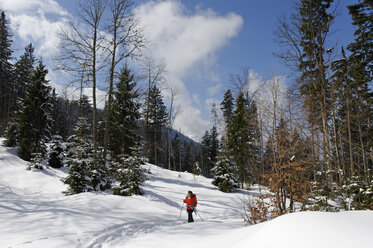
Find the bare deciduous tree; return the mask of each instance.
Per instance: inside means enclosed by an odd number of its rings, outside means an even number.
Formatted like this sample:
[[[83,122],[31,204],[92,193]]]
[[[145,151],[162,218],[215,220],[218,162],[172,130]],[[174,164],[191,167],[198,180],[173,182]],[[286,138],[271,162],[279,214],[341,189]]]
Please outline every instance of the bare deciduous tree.
[[[137,19],[131,11],[131,8],[133,4],[131,0],[110,0],[109,5],[110,12],[109,19],[109,23],[106,30],[111,36],[107,43],[109,44],[108,51],[111,58],[111,63],[109,71],[109,88],[107,105],[106,110],[107,113],[105,117],[104,148],[104,152],[102,153],[106,159],[108,136],[110,129],[110,116],[114,84],[114,78],[117,65],[127,58],[133,58],[141,55],[141,49],[145,46],[143,35]]]
[[[97,74],[105,65],[104,61],[108,58],[104,48],[105,46],[105,39],[101,31],[103,20],[103,16],[105,9],[105,1],[101,0],[88,0],[79,2],[79,11],[77,15],[78,19],[76,20],[70,19],[68,22],[67,29],[63,29],[60,33],[61,41],[61,52],[58,58],[59,63],[59,68],[65,71],[74,73],[79,75],[87,82],[92,82],[93,117],[92,119],[93,136],[94,154],[97,155],[97,119],[96,115],[97,105],[96,95],[97,79]]]

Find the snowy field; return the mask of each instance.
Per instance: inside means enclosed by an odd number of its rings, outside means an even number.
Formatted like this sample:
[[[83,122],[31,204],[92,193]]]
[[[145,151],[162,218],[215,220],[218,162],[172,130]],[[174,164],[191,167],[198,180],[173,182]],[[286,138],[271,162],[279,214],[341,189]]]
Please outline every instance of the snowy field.
[[[149,247],[175,248],[182,247],[226,248],[251,247],[304,247],[344,247],[371,248],[373,243],[373,211],[362,211],[333,213],[305,212],[286,215],[260,225],[248,226],[243,222],[243,199],[257,195],[259,191],[254,188],[248,192],[243,191],[229,194],[220,192],[211,184],[211,180],[200,176],[195,177],[188,173],[171,172],[149,164],[144,166],[151,171],[144,186],[145,195],[130,197],[113,196],[109,193],[84,193],[72,196],[65,196],[61,193],[67,187],[59,180],[67,174],[62,170],[26,171],[26,162],[15,156],[15,150],[0,146],[0,247],[93,247],[134,247],[138,248]],[[199,215],[203,218],[203,222],[198,215],[194,215],[195,223],[186,223],[186,211],[181,211],[182,201],[189,189],[197,194]]]

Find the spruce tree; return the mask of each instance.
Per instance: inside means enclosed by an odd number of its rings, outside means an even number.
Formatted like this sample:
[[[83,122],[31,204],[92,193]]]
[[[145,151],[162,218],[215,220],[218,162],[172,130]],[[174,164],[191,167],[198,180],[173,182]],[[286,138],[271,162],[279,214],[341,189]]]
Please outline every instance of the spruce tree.
[[[138,145],[132,148],[132,155],[123,155],[119,162],[115,162],[115,168],[114,177],[116,182],[113,188],[113,194],[118,195],[128,196],[135,195],[141,195],[144,193],[140,186],[146,179],[146,175],[145,177],[144,170],[140,167],[144,162],[140,155],[140,149]]]
[[[34,50],[34,48],[31,43],[29,45],[25,47],[25,51],[24,53],[15,64],[14,67],[14,84],[16,85],[17,97],[23,99],[25,96],[26,87],[30,86],[31,84],[31,76],[33,72],[35,60],[35,58],[33,54]]]
[[[330,32],[330,26],[334,18],[330,10],[333,0],[323,0],[319,1],[307,0],[302,0],[299,7],[299,17],[300,22],[298,28],[300,37],[301,57],[298,66],[299,71],[301,72],[299,88],[301,95],[305,97],[305,103],[304,107],[308,116],[308,120],[311,125],[317,125],[323,136],[322,149],[324,162],[328,165],[332,165],[330,143],[329,124],[328,120],[330,116],[330,81],[327,76],[329,68],[327,61],[327,53],[326,44],[327,38]]]
[[[3,10],[0,14],[0,134],[2,134],[6,127],[14,111],[15,111],[16,101],[15,87],[12,78],[12,65],[10,61],[12,53],[11,46],[11,38],[12,36],[9,31],[8,22],[4,13]]]
[[[353,115],[351,120],[355,128],[357,139],[357,145],[355,149],[361,150],[357,155],[359,157],[356,162],[357,166],[356,170],[362,170],[364,175],[362,179],[368,182],[372,181],[368,166],[372,164],[372,158],[369,154],[369,152],[372,148],[372,127],[371,129],[372,116],[373,94],[371,86],[373,78],[373,3],[369,0],[363,0],[356,4],[348,6],[349,11],[352,18],[352,23],[356,28],[354,35],[355,38],[353,42],[347,46],[347,47],[351,54],[348,59],[352,80],[350,85],[350,89],[353,95],[352,98]]]
[[[63,167],[64,154],[63,153],[64,149],[62,143],[62,137],[58,135],[55,135],[52,137],[51,146],[48,152],[48,165],[51,167],[55,168],[59,168]]]
[[[249,167],[249,157],[250,143],[252,140],[249,131],[249,126],[248,122],[246,118],[247,104],[243,93],[240,93],[237,98],[233,117],[232,122],[232,126],[231,130],[228,134],[227,141],[228,148],[232,153],[232,155],[237,165],[239,178],[242,188],[244,185],[244,183],[251,179],[251,172]]]
[[[4,134],[5,138],[4,145],[8,147],[15,147],[17,144],[18,127],[18,123],[16,119],[16,117],[13,117],[10,122],[9,122]]]
[[[111,122],[111,126],[109,136],[109,150],[113,152],[113,155],[119,158],[120,155],[132,155],[132,149],[138,141],[139,139],[137,132],[139,127],[139,120],[140,116],[138,99],[139,95],[136,88],[136,83],[134,80],[134,76],[126,65],[122,70],[119,76],[119,80],[116,86],[116,91],[114,92],[114,96],[111,113],[112,117],[110,118]]]
[[[211,144],[210,135],[208,131],[205,131],[205,133],[203,137],[202,138],[201,144],[202,158],[202,166],[203,174],[204,176],[208,176],[210,172],[208,171],[211,169],[210,164],[210,148]]]
[[[151,144],[147,147],[151,147],[150,148],[148,156],[150,163],[159,164],[161,160],[161,154],[162,148],[161,150],[162,143],[163,129],[166,127],[168,114],[165,106],[163,100],[160,90],[154,85],[150,92],[150,96],[148,109],[147,111],[149,115],[148,120],[150,140]]]
[[[25,52],[18,61],[14,64],[14,70],[12,79],[12,83],[14,86],[14,93],[17,99],[14,99],[17,103],[14,109],[15,112],[7,126],[5,133],[6,140],[5,143],[6,146],[12,147],[17,145],[18,126],[19,122],[17,119],[17,111],[19,111],[19,107],[22,106],[23,100],[25,96],[26,86],[31,86],[31,76],[33,72],[33,66],[35,59],[33,55],[33,51],[34,49],[31,44],[25,48]]]
[[[220,134],[218,134],[216,126],[214,125],[211,130],[210,132],[210,136],[209,141],[210,141],[209,154],[209,160],[208,169],[209,173],[208,176],[210,177],[212,176],[211,171],[211,170],[215,165],[217,161],[217,159],[219,155],[219,150],[220,146],[218,136]]]
[[[75,134],[69,137],[67,141],[70,143],[70,150],[67,155],[66,159],[68,170],[68,176],[61,181],[69,186],[65,194],[70,195],[94,190],[91,184],[91,172],[93,168],[93,145],[90,139],[90,128],[86,118],[84,117],[79,117],[78,121],[75,127]]]
[[[26,88],[26,94],[21,109],[17,115],[18,127],[17,140],[19,147],[18,152],[21,158],[29,161],[32,157],[32,153],[40,153],[45,154],[46,148],[45,143],[50,139],[50,129],[52,120],[51,117],[51,112],[50,95],[51,89],[46,78],[45,78],[48,72],[42,62],[40,60],[39,64],[32,74],[31,79],[32,84]]]
[[[234,188],[238,188],[240,186],[239,185],[236,173],[237,171],[237,167],[232,156],[231,157],[231,152],[228,151],[228,147],[224,143],[217,159],[215,166],[212,170],[213,174],[213,179],[212,184],[218,186],[219,190],[223,192],[232,192]]]
[[[230,90],[229,88],[224,95],[224,98],[222,102],[221,103],[221,110],[223,111],[223,115],[225,124],[225,132],[228,133],[230,129],[231,125],[234,107],[234,99]]]

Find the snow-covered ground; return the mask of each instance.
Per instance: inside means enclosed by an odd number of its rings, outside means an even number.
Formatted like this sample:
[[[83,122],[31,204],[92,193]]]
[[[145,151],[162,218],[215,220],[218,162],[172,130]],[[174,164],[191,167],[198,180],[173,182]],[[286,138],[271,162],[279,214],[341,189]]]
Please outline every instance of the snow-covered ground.
[[[180,247],[212,247],[216,248],[227,247],[233,248],[238,247],[348,247],[371,248],[373,243],[373,211],[362,211],[335,213],[305,212],[286,215],[262,224],[247,227],[242,219],[243,211],[243,199],[257,195],[259,191],[255,188],[248,192],[243,191],[229,194],[220,192],[211,184],[211,180],[200,176],[196,177],[188,173],[179,173],[166,170],[149,164],[145,167],[151,171],[144,186],[145,195],[129,197],[114,196],[109,193],[85,193],[72,196],[65,196],[61,193],[67,187],[59,180],[67,174],[62,170],[26,171],[26,162],[15,156],[15,150],[0,146],[0,247],[134,247],[138,248],[149,247],[175,248]],[[183,200],[188,190],[197,193],[199,214],[203,219],[203,222],[198,215],[194,215],[195,223],[187,224],[185,210],[181,210]]]

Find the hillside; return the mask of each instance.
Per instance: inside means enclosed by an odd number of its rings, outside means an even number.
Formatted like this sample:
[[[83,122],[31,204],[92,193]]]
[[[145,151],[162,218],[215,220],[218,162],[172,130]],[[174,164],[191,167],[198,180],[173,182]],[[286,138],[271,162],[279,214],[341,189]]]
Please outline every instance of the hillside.
[[[373,242],[373,211],[364,211],[333,213],[307,212],[286,215],[265,223],[253,226],[246,226],[242,219],[243,209],[243,200],[248,197],[254,197],[259,192],[254,188],[251,192],[242,191],[230,194],[220,192],[211,184],[211,180],[200,176],[195,177],[191,174],[168,171],[148,163],[145,167],[150,172],[143,188],[145,192],[144,196],[123,197],[111,195],[110,193],[84,193],[72,196],[64,196],[61,192],[67,188],[60,180],[66,173],[62,170],[49,169],[42,171],[26,171],[26,162],[15,156],[15,150],[0,146],[0,237],[1,247],[170,247],[275,247],[370,247]],[[186,212],[181,210],[182,202],[188,189],[196,192],[199,201],[198,208],[202,221],[198,215],[194,216],[196,222],[191,224],[186,223]]]

